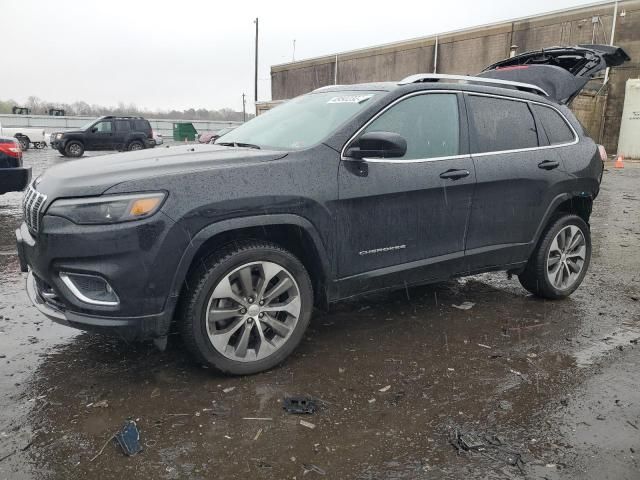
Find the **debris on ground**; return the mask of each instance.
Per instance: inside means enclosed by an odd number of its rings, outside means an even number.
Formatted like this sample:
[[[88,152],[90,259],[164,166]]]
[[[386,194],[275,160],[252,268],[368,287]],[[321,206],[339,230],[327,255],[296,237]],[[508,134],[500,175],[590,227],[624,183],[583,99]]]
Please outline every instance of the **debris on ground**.
[[[135,421],[131,420],[127,420],[119,432],[115,434],[115,438],[118,443],[125,454],[129,456],[133,456],[142,451],[143,449],[140,443],[140,435]]]
[[[88,404],[87,407],[100,408],[108,408],[109,405],[107,400],[102,400],[97,402]]]
[[[388,385],[384,387],[379,389],[378,391],[382,393],[387,392],[391,387],[391,385]]]
[[[452,307],[457,309],[465,311],[465,310],[469,310],[475,306],[475,303],[466,301],[458,305],[452,304]]]
[[[303,464],[304,472],[303,471],[303,476],[310,472],[313,472],[323,476],[326,475],[326,471],[323,469],[313,464]]]
[[[508,411],[512,410],[513,406],[512,402],[505,400],[501,400],[499,403],[499,408],[502,410]]]
[[[230,387],[223,389],[223,393],[229,393],[233,391],[237,387]]]
[[[262,433],[263,431],[263,430],[261,427],[257,432],[253,439],[255,441],[257,441]]]
[[[522,473],[522,464],[523,462],[521,454],[513,451],[509,449],[501,438],[495,435],[490,435],[480,436],[470,432],[463,432],[456,428],[453,436],[450,439],[450,443],[455,447],[459,454],[466,452],[476,452],[484,456],[493,460],[500,461],[512,466],[517,466]]]
[[[313,414],[317,409],[317,402],[313,399],[309,397],[286,397],[283,401],[283,409],[289,413],[296,414]]]
[[[483,344],[478,343],[477,345],[483,348],[489,349],[493,348],[491,346]]]
[[[316,427],[316,425],[310,422],[304,421],[305,420],[300,420],[299,423],[300,425],[310,429],[315,429]]]

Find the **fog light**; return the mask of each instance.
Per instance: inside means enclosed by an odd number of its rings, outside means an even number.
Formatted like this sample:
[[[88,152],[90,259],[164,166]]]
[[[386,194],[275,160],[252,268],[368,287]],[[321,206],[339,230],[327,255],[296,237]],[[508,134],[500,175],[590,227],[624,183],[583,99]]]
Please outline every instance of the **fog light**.
[[[100,276],[95,275],[60,272],[60,278],[73,294],[80,300],[86,303],[104,306],[115,306],[119,304],[119,298],[108,282]]]

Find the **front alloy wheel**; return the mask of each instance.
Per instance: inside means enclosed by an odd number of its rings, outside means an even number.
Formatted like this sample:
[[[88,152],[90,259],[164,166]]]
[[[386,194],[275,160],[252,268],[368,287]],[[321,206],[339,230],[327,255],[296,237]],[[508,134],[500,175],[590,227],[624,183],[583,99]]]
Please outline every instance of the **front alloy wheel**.
[[[229,359],[243,362],[260,360],[274,353],[289,339],[297,324],[301,313],[300,289],[291,273],[282,266],[272,262],[260,261],[242,265],[223,278],[216,286],[210,297],[206,312],[206,325],[209,338],[215,349]]]
[[[196,267],[187,278],[181,297],[177,317],[184,343],[199,361],[226,373],[235,374],[252,374],[272,368],[282,362],[299,344],[309,323],[313,307],[313,291],[311,281],[305,267],[297,257],[279,246],[269,242],[247,240],[240,241],[221,249],[201,261],[197,260]]]

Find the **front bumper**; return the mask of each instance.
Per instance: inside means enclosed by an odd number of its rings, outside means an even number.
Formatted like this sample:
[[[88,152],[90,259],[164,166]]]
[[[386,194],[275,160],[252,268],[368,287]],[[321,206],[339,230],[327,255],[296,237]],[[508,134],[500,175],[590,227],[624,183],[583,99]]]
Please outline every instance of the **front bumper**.
[[[31,167],[17,167],[13,168],[0,168],[0,195],[9,192],[18,192],[24,190],[31,180],[32,171]]]
[[[46,317],[57,323],[83,330],[107,333],[116,333],[128,339],[135,339],[156,338],[167,334],[167,322],[164,314],[153,315],[140,317],[112,317],[83,314],[67,310],[59,304],[46,300],[40,292],[34,274],[30,271],[26,280],[26,289],[28,297],[36,308]]]

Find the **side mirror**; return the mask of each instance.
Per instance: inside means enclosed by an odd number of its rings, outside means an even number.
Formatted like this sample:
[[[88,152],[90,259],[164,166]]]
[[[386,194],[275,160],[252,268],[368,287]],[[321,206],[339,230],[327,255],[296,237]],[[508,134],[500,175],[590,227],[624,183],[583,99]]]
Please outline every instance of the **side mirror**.
[[[90,131],[93,133],[96,133],[98,130],[98,128],[96,127],[92,127]]]
[[[396,133],[388,132],[371,132],[361,135],[347,150],[344,155],[351,158],[361,159],[369,157],[374,158],[397,158],[405,155],[407,148],[407,142],[402,136]]]

